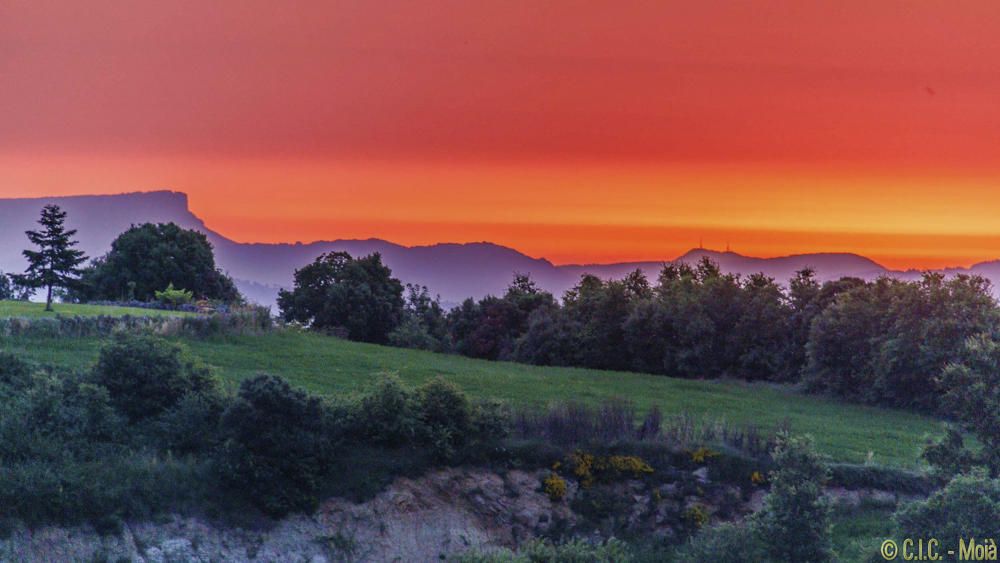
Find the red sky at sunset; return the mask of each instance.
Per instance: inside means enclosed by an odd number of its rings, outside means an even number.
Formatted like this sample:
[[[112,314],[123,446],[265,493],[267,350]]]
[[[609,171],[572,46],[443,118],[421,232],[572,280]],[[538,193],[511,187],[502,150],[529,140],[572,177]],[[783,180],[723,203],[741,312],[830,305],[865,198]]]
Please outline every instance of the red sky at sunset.
[[[240,241],[282,241],[379,237],[406,244],[490,240],[560,263],[670,258],[702,242],[760,256],[819,251],[857,251],[892,267],[961,266],[1000,255],[1000,1],[973,1],[700,2],[452,1],[406,2],[367,1],[63,2],[10,0],[0,5],[0,197],[119,192],[168,188],[190,193],[192,207],[212,228]]]

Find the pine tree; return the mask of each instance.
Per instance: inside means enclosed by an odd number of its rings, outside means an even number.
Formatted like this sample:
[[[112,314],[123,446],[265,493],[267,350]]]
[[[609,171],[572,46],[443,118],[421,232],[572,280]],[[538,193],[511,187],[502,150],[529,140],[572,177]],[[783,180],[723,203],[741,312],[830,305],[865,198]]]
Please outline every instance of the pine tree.
[[[67,214],[55,205],[46,205],[42,210],[39,222],[43,229],[37,231],[25,231],[29,241],[38,247],[38,251],[24,250],[23,255],[28,261],[28,267],[23,275],[13,276],[17,282],[27,287],[47,289],[46,311],[52,311],[53,288],[66,288],[71,286],[77,281],[80,271],[78,266],[87,259],[83,252],[72,247],[79,243],[72,239],[77,230],[65,230],[64,223]]]

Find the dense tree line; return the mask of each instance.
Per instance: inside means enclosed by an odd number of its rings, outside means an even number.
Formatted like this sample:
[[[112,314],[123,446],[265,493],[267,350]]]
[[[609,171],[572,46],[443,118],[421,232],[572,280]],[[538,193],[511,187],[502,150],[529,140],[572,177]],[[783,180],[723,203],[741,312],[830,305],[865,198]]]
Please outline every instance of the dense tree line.
[[[981,334],[994,334],[997,329],[998,310],[987,280],[976,276],[957,276],[946,280],[943,275],[927,273],[919,281],[906,282],[884,278],[852,288],[822,310],[811,325],[802,378],[809,389],[823,391],[867,403],[915,407],[926,411],[938,408],[947,386],[940,376],[947,365],[962,359],[968,339]]]
[[[377,254],[356,260],[343,253],[325,256],[296,273],[296,289],[282,293],[281,306],[285,318],[325,329],[341,328],[353,339],[460,354],[472,357],[547,365],[638,371],[690,378],[724,377],[781,382],[801,382],[811,392],[828,393],[863,403],[935,410],[940,407],[942,369],[959,358],[969,337],[997,332],[998,308],[983,277],[928,273],[916,281],[846,278],[820,283],[811,269],[800,270],[785,288],[763,274],[744,276],[725,273],[707,258],[694,265],[667,263],[653,284],[638,270],[614,281],[586,275],[559,300],[539,288],[527,275],[516,275],[504,295],[467,300],[448,312],[423,287],[409,286],[407,295]]]

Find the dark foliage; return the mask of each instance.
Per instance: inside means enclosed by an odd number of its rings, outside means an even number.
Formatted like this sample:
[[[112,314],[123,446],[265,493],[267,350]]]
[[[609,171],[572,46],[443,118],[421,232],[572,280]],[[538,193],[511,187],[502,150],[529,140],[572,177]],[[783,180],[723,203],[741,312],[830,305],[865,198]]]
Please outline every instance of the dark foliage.
[[[943,488],[924,500],[912,502],[898,510],[894,517],[902,538],[936,538],[940,543],[942,556],[946,550],[954,549],[955,553],[948,556],[948,560],[958,560],[960,539],[968,542],[973,539],[981,543],[986,539],[1000,537],[1000,481],[981,475],[962,475],[954,478]]]
[[[28,266],[24,274],[13,276],[13,281],[20,286],[33,289],[46,288],[46,310],[52,310],[53,288],[71,289],[79,284],[80,266],[86,259],[84,252],[72,248],[79,243],[72,239],[77,230],[66,230],[64,225],[67,214],[55,205],[47,205],[43,207],[39,221],[42,229],[37,231],[30,230],[25,233],[30,241],[38,250],[24,250],[23,254],[28,262]]]
[[[450,350],[450,341],[445,310],[441,307],[439,298],[431,298],[427,287],[407,284],[406,302],[401,323],[389,334],[388,341],[390,345],[399,347],[444,352]]]
[[[15,355],[4,351],[0,351],[0,391],[4,390],[15,391],[26,387],[30,384],[31,367],[27,362]]]
[[[124,301],[128,300],[153,301],[158,291],[162,291],[170,286],[191,292],[198,299],[217,300],[228,303],[240,302],[242,299],[232,280],[217,268],[211,244],[203,233],[182,228],[173,223],[163,224],[146,223],[129,229],[115,239],[108,254],[96,260],[84,271],[80,286],[70,297],[83,301],[105,300],[110,301]]]
[[[320,400],[292,388],[282,378],[261,375],[242,382],[236,399],[223,415],[222,424],[226,438],[218,458],[218,469],[225,486],[248,497],[267,514],[279,516],[292,511],[310,511],[318,504],[321,480],[331,461],[333,449],[326,427],[327,418],[324,406]]]
[[[953,474],[966,470],[969,464],[984,465],[993,477],[1000,476],[1000,344],[992,335],[982,334],[969,339],[954,363],[948,365],[943,371],[939,383],[945,391],[943,402],[947,409],[965,429],[975,434],[982,446],[980,452],[973,454],[965,449],[959,432],[951,430],[943,441],[928,448],[924,454],[943,474]]]
[[[11,300],[15,299],[15,293],[13,287],[12,281],[8,275],[0,271],[0,301],[5,300]]]
[[[404,308],[403,287],[399,280],[392,277],[391,270],[382,263],[381,257],[378,253],[356,259],[343,252],[323,254],[312,263],[295,271],[293,291],[281,290],[278,302],[284,320],[299,322],[317,329],[328,330],[343,329],[349,339],[368,342],[387,343],[390,334],[402,321]]]
[[[509,415],[501,404],[490,402],[472,403],[462,391],[453,384],[441,378],[434,379],[414,390],[408,389],[397,377],[389,375],[381,378],[367,395],[362,396],[356,407],[349,407],[352,443],[364,443],[396,448],[408,445],[420,445],[429,450],[436,461],[453,461],[493,447],[507,435]]]
[[[823,487],[829,479],[829,470],[814,451],[810,440],[780,434],[772,457],[775,469],[769,473],[770,489],[762,509],[753,515],[751,522],[755,535],[759,538],[768,557],[775,561],[821,562],[831,560],[831,527],[829,507],[823,495]]]
[[[455,351],[466,356],[488,359],[511,359],[514,354],[516,339],[527,331],[532,314],[555,310],[555,301],[551,294],[540,290],[528,276],[517,274],[502,297],[488,296],[477,302],[469,299],[448,314],[448,324]]]
[[[620,280],[603,280],[587,274],[564,297],[561,305],[523,276],[517,276],[503,297],[489,296],[479,301],[467,300],[448,314],[448,328],[453,351],[473,357],[492,359],[511,359],[532,364],[642,371],[692,377],[734,376],[749,379],[793,380],[800,367],[792,351],[791,309],[782,290],[771,279],[757,275],[742,280],[737,276],[723,274],[707,259],[694,268],[684,265],[666,265],[656,286],[652,286],[641,272],[635,271]]]
[[[674,560],[688,562],[741,563],[752,561],[766,561],[767,557],[763,543],[751,527],[740,523],[724,523],[703,531],[692,538],[690,542],[681,547]]]
[[[882,278],[869,283],[852,277],[820,284],[810,269],[799,271],[786,291],[772,279],[759,274],[742,277],[724,273],[706,258],[696,265],[666,264],[654,286],[638,270],[619,280],[603,280],[588,274],[557,303],[523,276],[517,276],[503,297],[488,296],[478,301],[469,299],[447,314],[448,340],[454,352],[473,357],[517,361],[534,364],[639,371],[694,378],[722,377],[787,382],[803,380],[808,390],[872,404],[939,411],[941,393],[956,386],[938,377],[944,367],[961,359],[967,338],[983,333],[1000,333],[1000,311],[990,292],[989,282],[979,276],[927,274],[913,282]],[[440,338],[428,339],[426,330],[408,330],[410,341],[439,343]]]
[[[181,348],[177,345],[152,336],[120,334],[109,344],[102,349],[94,372],[94,380],[107,389],[113,404],[132,421],[136,421],[156,416],[175,406],[188,394],[213,393],[216,384],[214,379],[206,368],[198,366],[192,361],[184,358]]]
[[[871,283],[859,284],[843,292],[814,319],[807,348],[807,362],[803,377],[809,389],[830,393],[864,403],[919,408],[925,411],[938,410],[943,391],[956,385],[938,378],[945,366],[962,358],[967,339],[978,334],[993,332],[997,326],[997,306],[989,291],[989,282],[980,277],[959,275],[949,279],[937,274],[927,274],[918,282],[906,282],[884,278]]]
[[[457,386],[441,378],[437,378],[420,387],[417,391],[418,408],[417,415],[423,434],[422,439],[431,446],[437,457],[444,460],[452,459],[457,452],[467,445],[467,441],[472,435],[473,414],[471,405],[467,397]]]
[[[325,495],[338,494],[361,500],[377,492],[399,475],[415,476],[438,463],[487,462],[495,457],[509,429],[509,415],[500,403],[472,403],[457,387],[439,378],[413,390],[391,377],[383,378],[366,396],[330,403],[292,388],[284,379],[263,375],[244,381],[235,397],[220,393],[209,373],[187,360],[181,349],[168,341],[148,335],[119,335],[102,349],[97,365],[86,373],[51,372],[0,351],[0,526],[91,523],[110,532],[126,518],[147,518],[163,512],[189,510],[245,520],[245,514],[280,516],[292,511],[311,511]]]
[[[944,436],[936,440],[929,438],[920,456],[931,466],[931,473],[940,480],[947,481],[957,475],[970,472],[974,467],[983,463],[983,459],[989,456],[983,456],[983,452],[976,453],[966,448],[965,440],[960,428],[947,423]]]

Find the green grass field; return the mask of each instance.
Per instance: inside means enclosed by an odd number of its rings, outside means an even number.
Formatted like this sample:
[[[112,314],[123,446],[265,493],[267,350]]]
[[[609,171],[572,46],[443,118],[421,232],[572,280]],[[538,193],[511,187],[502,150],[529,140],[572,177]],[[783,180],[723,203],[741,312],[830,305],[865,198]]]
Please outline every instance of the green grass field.
[[[44,303],[38,303],[19,301],[0,301],[0,318],[15,317],[33,318],[63,316],[97,316],[101,315],[114,316],[130,315],[135,316],[175,316],[192,314],[181,312],[141,308],[110,306],[98,306],[55,303],[53,307],[54,311],[45,311]]]
[[[205,363],[214,367],[227,385],[235,387],[239,381],[262,371],[283,376],[294,384],[315,393],[330,396],[362,390],[381,372],[394,372],[410,384],[418,384],[441,374],[473,396],[501,398],[516,406],[540,406],[553,401],[576,400],[592,404],[608,398],[619,397],[633,401],[642,412],[656,404],[668,415],[687,413],[703,419],[772,427],[787,420],[795,432],[813,434],[821,451],[840,461],[863,462],[871,452],[876,463],[905,467],[917,467],[920,448],[926,435],[940,433],[939,421],[912,413],[847,404],[830,399],[800,394],[786,387],[726,381],[698,381],[632,373],[566,368],[550,368],[500,362],[489,362],[454,356],[350,342],[320,335],[290,331],[277,331],[269,334],[206,340],[183,340],[188,349]],[[80,368],[93,365],[102,342],[94,338],[79,339],[9,339],[0,346],[38,362]]]

